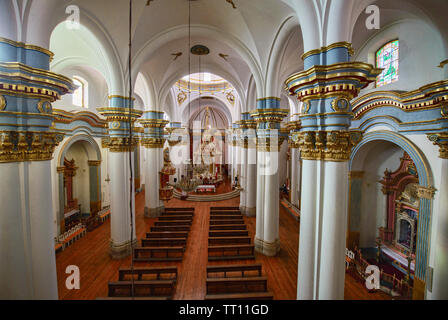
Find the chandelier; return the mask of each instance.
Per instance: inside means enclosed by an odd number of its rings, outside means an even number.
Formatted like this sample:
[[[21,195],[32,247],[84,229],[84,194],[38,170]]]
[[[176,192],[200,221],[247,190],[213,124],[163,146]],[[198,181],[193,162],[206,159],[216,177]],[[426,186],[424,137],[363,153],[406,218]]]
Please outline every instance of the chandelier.
[[[187,177],[183,177],[179,182],[175,184],[175,187],[185,192],[191,192],[196,190],[196,188],[202,183],[197,179]]]

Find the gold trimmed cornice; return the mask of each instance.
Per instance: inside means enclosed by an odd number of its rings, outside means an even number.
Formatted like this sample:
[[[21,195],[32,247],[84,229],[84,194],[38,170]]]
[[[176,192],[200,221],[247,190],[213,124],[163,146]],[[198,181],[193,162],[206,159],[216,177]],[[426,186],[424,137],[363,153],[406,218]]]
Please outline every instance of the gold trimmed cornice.
[[[281,146],[283,143],[287,138],[287,136],[279,136],[275,139],[272,139],[269,137],[258,138],[257,141],[256,145],[257,151],[262,152],[272,152],[279,151]]]
[[[156,119],[139,119],[138,122],[145,128],[164,128],[169,122],[168,120]]]
[[[100,160],[88,160],[88,166],[100,166],[102,161]]]
[[[132,97],[128,97],[119,95],[109,95],[108,98],[109,100],[113,98],[118,98],[126,100],[130,100],[135,101],[136,99]]]
[[[318,54],[329,51],[329,50],[337,48],[347,48],[350,56],[354,55],[354,50],[351,43],[345,42],[337,42],[326,46],[322,47],[319,49],[314,49],[309,51],[305,53],[301,56],[302,60],[304,60],[308,57],[312,55]]]
[[[132,141],[127,137],[109,137],[107,138],[103,138],[102,141],[102,147],[110,149],[110,152],[133,152],[138,145],[140,140],[136,137],[132,137]]]
[[[57,80],[70,83],[72,85],[71,88],[74,89],[75,87],[72,80],[65,76],[46,70],[29,66],[19,62],[0,62],[0,67],[8,69],[18,69],[18,70],[34,74],[34,75],[50,77]],[[55,84],[55,82],[50,80],[35,77],[27,76],[30,77],[25,80],[33,80],[41,82],[46,82],[51,84]],[[9,76],[9,73],[4,74]],[[14,73],[11,75],[15,75]]]
[[[369,111],[379,107],[388,106],[396,107],[406,112],[410,112],[418,110],[423,110],[441,107],[442,108],[441,112],[443,117],[443,110],[444,104],[448,99],[448,80],[443,80],[426,85],[412,91],[401,93],[403,92],[391,91],[376,91],[368,93],[358,98],[352,102],[352,109],[355,114],[355,119],[359,119],[364,114]],[[445,93],[447,94],[425,101],[418,101],[429,97],[434,94]]]
[[[149,138],[145,138],[141,139],[141,145],[149,149],[159,148],[163,148],[166,139],[162,138],[156,138],[153,137]]]
[[[52,61],[54,57],[54,53],[47,49],[38,46],[15,41],[1,37],[0,38],[0,42],[9,44],[16,47],[20,47],[25,49],[37,51],[41,52],[49,56],[50,60],[50,62]]]

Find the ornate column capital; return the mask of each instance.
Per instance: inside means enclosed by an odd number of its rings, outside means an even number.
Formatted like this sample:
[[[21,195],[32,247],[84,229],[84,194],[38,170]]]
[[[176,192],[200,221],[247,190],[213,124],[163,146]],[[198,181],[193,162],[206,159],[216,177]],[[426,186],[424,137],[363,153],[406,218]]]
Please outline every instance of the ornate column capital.
[[[164,130],[165,126],[170,122],[163,119],[164,115],[164,112],[158,111],[147,111],[143,113],[143,118],[139,120],[139,123],[143,125],[144,129],[144,134],[141,142],[143,146],[150,149],[157,148],[162,148],[166,140],[165,137]]]
[[[12,162],[35,161],[42,161],[51,160],[53,157],[53,153],[56,147],[63,139],[63,135],[52,132],[34,132],[28,131],[24,132],[20,131],[4,131],[0,133],[0,162]]]
[[[436,191],[438,190],[431,186],[430,187],[418,186],[417,189],[417,194],[419,198],[421,198],[431,200],[433,199]]]
[[[73,92],[76,88],[71,79],[49,71],[49,62],[53,55],[49,50],[36,46],[3,38],[0,38],[0,91],[0,162],[42,161],[51,160],[55,148],[62,140],[64,134],[51,132],[54,117],[51,103],[59,99],[62,95]]]
[[[139,143],[140,128],[134,127],[136,121],[143,113],[142,111],[133,109],[133,104],[134,98],[120,96],[118,95],[111,95],[109,98],[109,107],[96,108],[101,115],[105,116],[108,123],[108,129],[109,137],[102,139],[102,147],[109,148],[111,152],[132,152]],[[136,135],[129,139],[129,131],[132,128]]]
[[[438,146],[439,148],[439,157],[443,159],[448,159],[448,132],[443,132],[445,133],[428,134],[428,138],[433,144]]]
[[[293,141],[299,145],[302,159],[311,160],[338,161],[348,161],[350,158],[351,150],[362,140],[362,131],[301,131],[293,134]]]

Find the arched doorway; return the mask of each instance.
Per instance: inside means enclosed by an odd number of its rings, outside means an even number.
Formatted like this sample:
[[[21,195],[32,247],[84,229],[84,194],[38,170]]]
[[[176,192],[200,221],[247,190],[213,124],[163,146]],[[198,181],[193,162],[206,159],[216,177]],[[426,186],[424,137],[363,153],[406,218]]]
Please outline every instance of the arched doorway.
[[[101,152],[99,147],[93,138],[87,135],[76,135],[68,140],[63,147],[58,159],[58,181],[60,213],[58,217],[58,224],[59,234],[63,233],[82,219],[90,217],[100,211],[102,207],[101,192]]]
[[[356,246],[366,253],[366,257],[370,257],[373,262],[380,261],[382,256],[389,256],[395,269],[389,269],[390,273],[401,269],[402,274],[411,273],[412,283],[414,290],[413,295],[421,297],[424,293],[429,250],[429,231],[434,190],[432,186],[432,173],[429,165],[423,153],[408,139],[396,133],[388,131],[375,131],[366,134],[360,144],[353,150],[350,162],[350,194],[347,245],[350,249]],[[377,247],[381,248],[379,256]]]

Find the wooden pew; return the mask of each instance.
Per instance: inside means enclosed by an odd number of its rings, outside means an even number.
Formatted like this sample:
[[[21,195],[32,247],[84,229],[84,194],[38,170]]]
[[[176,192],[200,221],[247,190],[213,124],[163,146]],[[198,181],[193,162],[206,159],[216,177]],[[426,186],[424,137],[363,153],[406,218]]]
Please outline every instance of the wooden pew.
[[[152,232],[146,233],[146,238],[187,238],[188,236],[188,232],[180,231],[175,231],[169,232]]]
[[[237,220],[244,221],[243,216],[241,215],[212,215],[214,216],[210,216],[210,220]]]
[[[97,297],[95,300],[111,301],[128,300],[142,301],[143,300],[159,300],[161,301],[166,300],[170,300],[170,298],[166,297]]]
[[[191,226],[192,222],[191,220],[170,220],[168,221],[155,221],[154,225],[157,226]]]
[[[212,230],[214,231],[209,231],[209,237],[248,237],[249,235],[247,230]]]
[[[194,212],[195,210],[195,208],[193,207],[187,208],[189,207],[184,208],[178,207],[176,208],[164,208],[164,212],[170,212],[183,211],[187,211]]]
[[[240,244],[251,244],[251,238],[249,237],[209,237],[208,242],[209,246],[217,245],[221,245]]]
[[[210,225],[209,229],[212,230],[247,230],[247,228],[245,224],[239,224],[231,225],[233,224],[228,225],[224,224],[226,225]]]
[[[222,277],[226,278],[228,275],[228,273],[236,273],[236,272],[240,273],[238,277],[242,277],[249,276],[244,272],[251,272],[255,271],[258,277],[262,276],[262,263],[257,263],[255,264],[251,264],[229,265],[219,265],[207,266],[206,271],[207,269],[207,278],[211,278],[211,274],[218,274]],[[254,275],[249,275],[252,276]]]
[[[139,247],[134,249],[134,261],[137,262],[160,261],[182,261],[184,252],[184,247],[180,246],[181,247]]]
[[[183,220],[192,221],[192,216],[188,215],[171,215],[173,216],[167,215],[169,216],[162,216],[158,217],[159,221],[176,221]]]
[[[241,212],[237,211],[211,211],[210,214],[211,218],[212,217],[216,215],[242,215]]]
[[[240,210],[240,208],[236,206],[225,206],[221,207],[210,207],[211,212],[212,211],[221,210]]]
[[[208,246],[208,260],[212,261],[213,260],[232,260],[251,259],[255,259],[255,252],[253,244],[242,244],[238,245],[230,245],[212,246]]]
[[[174,293],[174,289],[175,283],[173,280],[152,280],[148,281],[124,281],[108,282],[108,297],[129,297],[133,296],[138,297],[148,297],[155,296],[166,297],[171,299]],[[132,285],[134,288],[134,292],[132,292]]]
[[[205,295],[205,300],[272,300],[274,299],[274,295],[270,292],[251,292],[250,293],[246,293],[226,294]]]
[[[179,226],[173,225],[175,226],[155,226],[151,227],[150,231],[155,232],[161,232],[178,231],[186,231],[186,232],[190,231],[190,226]]]
[[[244,220],[240,219],[233,219],[229,220],[210,220],[210,225],[232,225],[230,224],[236,225],[240,225],[244,223]]]
[[[152,238],[148,239],[142,239],[142,247],[179,247],[181,246],[185,248],[187,244],[187,238]]]
[[[263,277],[253,277],[231,278],[207,278],[206,283],[206,294],[240,293],[257,292],[267,292],[267,277],[261,276]]]
[[[137,276],[137,281],[146,280],[172,280],[176,281],[178,277],[178,271],[177,267],[153,267],[149,268],[145,267],[134,267],[132,272],[131,268],[127,267],[123,267],[119,269],[119,281],[124,281],[129,279],[126,278],[131,278]],[[151,275],[157,277],[154,279],[143,279],[143,276],[147,275]]]
[[[194,216],[194,212],[182,211],[176,211],[174,212],[166,212],[161,215],[162,216],[188,216],[192,217]]]

